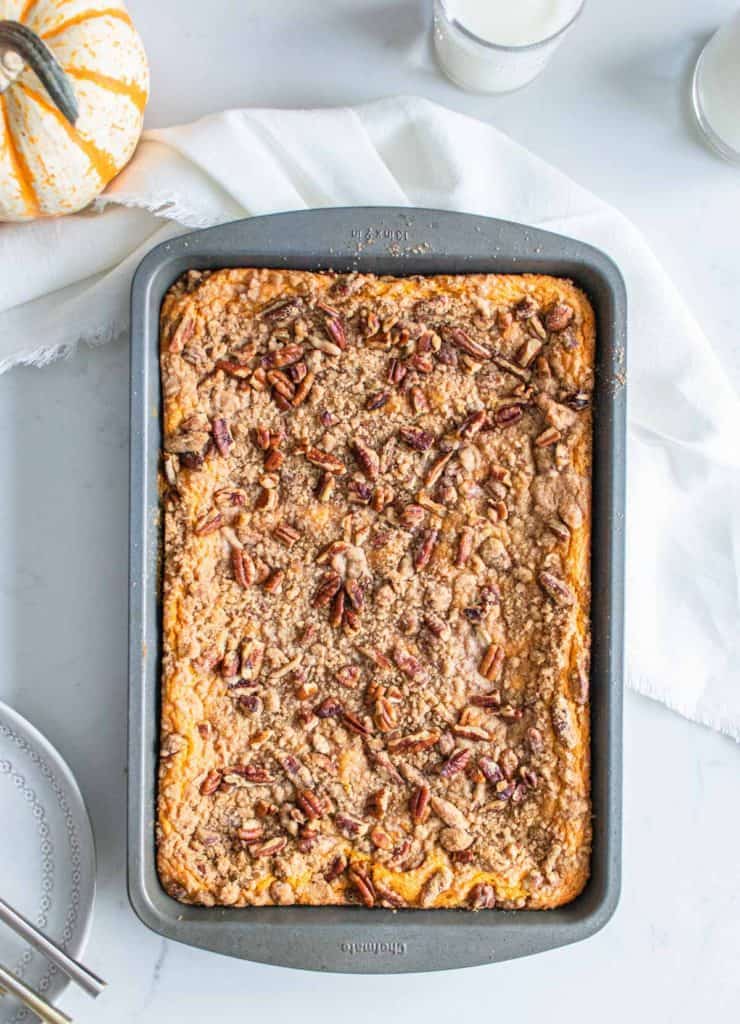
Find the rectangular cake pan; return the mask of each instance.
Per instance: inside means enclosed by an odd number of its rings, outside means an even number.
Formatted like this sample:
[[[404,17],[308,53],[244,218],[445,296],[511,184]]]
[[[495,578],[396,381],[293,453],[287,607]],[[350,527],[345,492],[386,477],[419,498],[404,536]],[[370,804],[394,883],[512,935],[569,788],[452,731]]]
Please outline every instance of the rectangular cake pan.
[[[510,222],[450,212],[404,208],[358,208],[317,210],[258,217],[190,234],[156,247],[139,265],[132,290],[131,358],[130,603],[128,849],[128,886],[132,906],[145,925],[168,938],[253,961],[313,970],[364,973],[396,973],[449,969],[507,960],[579,941],[601,929],[613,914],[619,898],[621,847],[625,418],[626,295],[622,278],[615,264],[601,252],[580,242]],[[398,275],[532,272],[570,277],[586,291],[597,317],[597,367],[594,405],[592,658],[591,669],[593,845],[591,878],[582,894],[566,907],[548,911],[369,910],[361,907],[209,908],[182,905],[168,896],[159,883],[155,865],[155,820],[161,645],[159,566],[161,538],[157,477],[161,439],[158,328],[160,305],[167,290],[184,270],[232,267],[256,266]]]

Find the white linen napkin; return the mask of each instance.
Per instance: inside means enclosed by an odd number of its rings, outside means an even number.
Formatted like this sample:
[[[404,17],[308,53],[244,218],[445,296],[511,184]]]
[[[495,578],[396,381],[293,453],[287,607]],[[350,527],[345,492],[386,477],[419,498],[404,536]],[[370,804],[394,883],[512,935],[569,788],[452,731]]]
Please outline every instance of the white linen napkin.
[[[0,372],[18,363],[42,364],[81,341],[104,342],[126,327],[129,279],[138,261],[153,245],[188,228],[202,227],[245,216],[312,207],[358,205],[410,205],[460,210],[524,222],[590,242],[612,255],[625,276],[629,297],[628,382],[629,408],[627,650],[628,684],[694,719],[740,739],[740,452],[737,440],[740,406],[708,342],[636,229],[619,213],[495,129],[419,98],[398,98],[355,108],[310,111],[232,110],[180,127],[147,132],[134,160],[89,212],[68,218],[0,228]]]

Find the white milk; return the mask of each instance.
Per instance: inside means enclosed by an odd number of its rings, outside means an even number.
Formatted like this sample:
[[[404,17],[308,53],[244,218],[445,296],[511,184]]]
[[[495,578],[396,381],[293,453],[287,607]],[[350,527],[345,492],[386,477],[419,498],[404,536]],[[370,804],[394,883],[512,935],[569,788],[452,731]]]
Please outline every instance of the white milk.
[[[740,159],[740,11],[714,35],[705,48],[697,65],[694,87],[694,100],[700,124],[710,139],[725,156]]]
[[[454,82],[471,91],[490,92],[508,91],[524,85],[542,70],[564,36],[559,34],[577,15],[583,4],[583,0],[435,0],[434,37],[437,54],[444,71]],[[461,26],[478,39],[473,38],[457,26]]]

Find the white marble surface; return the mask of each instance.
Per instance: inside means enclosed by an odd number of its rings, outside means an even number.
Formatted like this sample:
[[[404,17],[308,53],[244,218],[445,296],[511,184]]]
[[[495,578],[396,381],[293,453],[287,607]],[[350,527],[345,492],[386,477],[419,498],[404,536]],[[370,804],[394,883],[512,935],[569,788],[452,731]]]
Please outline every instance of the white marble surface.
[[[43,370],[15,370],[0,381],[0,694],[42,729],[67,757],[89,802],[98,843],[99,895],[88,962],[111,982],[96,1005],[72,990],[63,996],[63,1007],[81,1022],[209,1022],[224,1019],[336,1021],[473,1019],[484,1013],[504,1019],[620,1022],[629,1016],[641,1021],[735,1021],[740,1003],[740,816],[738,812],[739,746],[631,693],[626,701],[624,886],[620,909],[605,931],[583,944],[525,960],[450,974],[379,978],[313,975],[244,963],[166,942],[142,927],[128,906],[125,888],[125,794],[127,483],[127,340],[96,351],[87,350]],[[640,226],[708,329],[736,386],[740,386],[738,333],[740,173],[717,160],[700,145],[687,114],[687,75],[703,40],[737,5],[731,0],[676,4],[675,0],[589,0],[583,20],[542,78],[520,93],[495,99],[464,95],[434,73],[421,40],[428,5],[420,2],[244,0],[129,0],[153,64],[153,97],[147,120],[156,127],[227,106],[333,104],[366,100],[396,92],[419,93],[496,124],[618,206]]]

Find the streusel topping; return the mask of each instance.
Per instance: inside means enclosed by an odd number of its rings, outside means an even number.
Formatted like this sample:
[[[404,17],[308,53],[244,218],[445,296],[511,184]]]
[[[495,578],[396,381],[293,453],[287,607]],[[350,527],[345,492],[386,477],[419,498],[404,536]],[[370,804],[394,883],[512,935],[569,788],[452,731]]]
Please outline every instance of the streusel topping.
[[[573,898],[586,882],[590,852],[588,714],[590,491],[594,322],[590,303],[570,282],[550,277],[474,275],[401,279],[240,268],[185,276],[169,292],[162,310],[164,581],[163,711],[158,834],[160,876],[169,893],[186,902],[227,905],[360,902],[369,907],[548,907]]]

